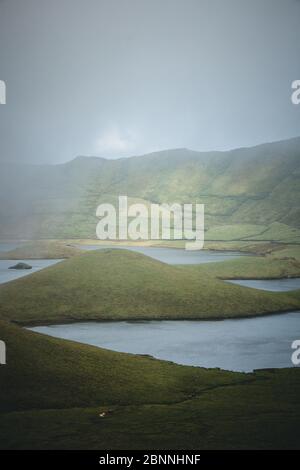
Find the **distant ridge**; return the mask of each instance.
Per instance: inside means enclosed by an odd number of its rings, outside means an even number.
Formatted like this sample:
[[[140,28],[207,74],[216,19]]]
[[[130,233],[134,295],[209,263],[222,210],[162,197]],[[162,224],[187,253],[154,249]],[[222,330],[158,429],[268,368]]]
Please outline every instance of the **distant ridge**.
[[[87,157],[79,156],[67,163],[55,165],[1,165],[0,186],[1,207],[0,212],[0,238],[94,238],[97,220],[95,216],[96,207],[100,202],[115,201],[119,194],[127,194],[132,200],[141,199],[150,202],[200,202],[205,204],[206,228],[211,239],[224,239],[223,227],[233,227],[225,230],[227,239],[263,238],[265,233],[269,240],[298,240],[298,233],[293,229],[300,228],[300,137],[292,139],[228,151],[202,152],[186,149],[170,149],[134,157],[111,160],[100,157]]]
[[[299,136],[288,139],[281,139],[277,141],[271,142],[265,142],[257,144],[254,146],[246,146],[238,147],[226,150],[212,150],[204,151],[183,147],[166,149],[154,151],[144,154],[137,155],[133,155],[128,157],[123,157],[111,159],[104,156],[80,155],[64,163],[65,164],[86,159],[105,160],[112,162],[122,160],[126,160],[147,157],[158,155],[164,156],[170,153],[174,154],[178,153],[193,153],[198,155],[205,154],[226,154],[230,152],[237,152],[252,149],[256,149],[260,147],[274,145],[290,143],[294,142],[296,145],[300,145],[300,136]]]

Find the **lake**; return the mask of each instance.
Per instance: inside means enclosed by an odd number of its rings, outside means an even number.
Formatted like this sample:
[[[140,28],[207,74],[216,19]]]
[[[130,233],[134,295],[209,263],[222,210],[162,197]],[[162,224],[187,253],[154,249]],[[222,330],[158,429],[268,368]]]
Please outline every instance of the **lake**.
[[[242,256],[249,256],[249,254],[245,253],[230,251],[219,251],[209,250],[191,251],[179,248],[148,247],[130,246],[123,246],[109,245],[105,246],[101,245],[73,245],[84,250],[95,250],[111,248],[116,249],[125,249],[137,252],[169,264],[199,264],[224,261],[238,258]]]
[[[23,277],[32,273],[53,265],[63,260],[60,259],[21,259],[19,260],[0,260],[0,284],[14,280]],[[21,270],[13,269],[9,269],[10,266],[13,266],[20,262],[23,262],[32,266],[32,269]]]
[[[180,364],[212,368],[217,367],[228,370],[248,372],[260,368],[271,368],[292,367],[291,356],[292,352],[291,343],[296,339],[300,339],[300,312],[296,312],[246,319],[237,319],[218,321],[171,321],[119,322],[95,322],[33,327],[31,330],[52,336],[76,341],[121,352],[152,355],[156,358],[175,362]]]
[[[286,278],[284,279],[253,280],[231,280],[225,281],[231,283],[246,287],[275,292],[282,292],[300,289],[300,278]]]

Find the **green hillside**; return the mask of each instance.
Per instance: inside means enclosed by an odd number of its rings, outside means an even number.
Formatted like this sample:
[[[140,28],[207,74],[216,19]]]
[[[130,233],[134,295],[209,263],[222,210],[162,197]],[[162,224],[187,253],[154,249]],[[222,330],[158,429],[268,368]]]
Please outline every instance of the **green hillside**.
[[[53,266],[25,277],[0,286],[0,317],[25,324],[31,324],[85,320],[156,319],[190,319],[225,318],[256,315],[296,309],[300,307],[300,291],[288,293],[272,293],[233,285],[216,278],[222,270],[214,272],[208,265],[194,267],[184,266],[173,266],[159,262],[144,255],[124,250],[109,250],[94,251],[68,259]],[[275,268],[278,277],[284,268],[289,275],[299,274],[299,263],[291,260],[284,262],[279,259],[276,263],[266,262],[264,267],[259,263],[259,271],[268,278]],[[239,273],[235,263],[223,262],[221,266],[228,266],[227,275],[231,272]],[[249,271],[255,269],[257,258],[253,257],[250,261]],[[247,264],[240,263],[240,270],[247,271]]]
[[[300,413],[299,399],[300,387],[300,374],[298,369],[280,369],[246,374],[182,366],[139,356],[113,352],[68,341],[61,340],[30,332],[4,322],[0,322],[0,335],[8,346],[8,365],[0,367],[0,449],[186,449],[299,448],[298,432]],[[98,415],[105,412],[104,419]]]
[[[208,152],[204,153],[183,149],[169,150],[132,158],[113,160],[79,157],[66,164],[49,166],[20,165],[2,164],[0,182],[0,194],[2,202],[0,212],[1,221],[0,238],[94,238],[96,223],[95,211],[100,202],[116,202],[119,195],[128,195],[132,201],[159,202],[200,202],[205,204],[207,240],[227,240],[238,239],[279,240],[285,242],[299,242],[300,212],[300,138],[225,152]],[[280,234],[274,225],[280,223]]]
[[[7,344],[7,364],[0,367],[0,448],[75,449],[191,449],[298,448],[300,376],[298,368],[263,370],[250,374],[182,366],[148,357],[114,352],[77,343],[48,337],[23,329],[25,325],[97,320],[219,319],[260,315],[300,309],[300,290],[288,292],[268,292],[226,283],[224,279],[245,278],[277,278],[300,277],[300,224],[299,211],[300,139],[226,152],[201,153],[183,149],[171,150],[128,159],[110,160],[80,157],[64,165],[42,166],[5,164],[0,169],[0,239],[47,239],[27,243],[9,253],[2,253],[1,258],[69,258],[53,266],[0,286],[0,338]],[[84,252],[76,247],[76,243],[89,244],[88,238],[94,238],[96,224],[95,209],[100,202],[117,203],[117,196],[127,193],[130,202],[203,202],[206,206],[205,212],[207,249],[238,249],[256,254],[222,262],[199,265],[169,265],[131,251],[118,249]],[[184,242],[155,241],[157,245],[182,247]]]

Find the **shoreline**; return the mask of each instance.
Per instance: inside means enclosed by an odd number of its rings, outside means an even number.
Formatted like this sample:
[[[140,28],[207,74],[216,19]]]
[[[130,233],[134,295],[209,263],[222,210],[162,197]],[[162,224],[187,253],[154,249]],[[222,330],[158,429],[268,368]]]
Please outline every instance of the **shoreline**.
[[[143,240],[139,241],[123,240],[108,240],[108,241],[90,238],[84,239],[79,238],[69,239],[50,239],[43,238],[41,239],[16,239],[12,240],[6,239],[1,239],[0,243],[17,243],[32,244],[41,242],[44,243],[57,243],[68,247],[80,249],[81,246],[94,245],[101,247],[109,246],[124,247],[160,248],[185,249],[183,240]],[[200,250],[195,250],[196,252],[201,251],[235,251],[245,253],[254,254],[258,256],[265,256],[266,252],[256,251],[254,246],[258,247],[268,245],[269,248],[274,248],[270,251],[276,251],[276,247],[283,247],[291,245],[298,246],[300,242],[296,242],[269,240],[263,240],[225,239],[213,240],[205,239],[204,247]],[[215,246],[219,244],[223,245],[219,248]],[[206,247],[205,244],[213,246]],[[180,244],[183,246],[178,246]]]
[[[191,317],[174,318],[170,317],[164,318],[159,317],[155,318],[129,318],[107,319],[92,318],[84,319],[85,318],[77,319],[63,319],[59,321],[46,321],[24,322],[16,320],[11,320],[1,319],[3,320],[26,329],[37,327],[67,325],[81,323],[115,323],[119,322],[134,323],[145,323],[157,321],[159,322],[164,321],[180,322],[185,321],[199,321],[203,322],[212,321],[216,322],[230,320],[239,320],[281,315],[300,312],[300,309],[287,309],[289,310],[284,310],[272,312],[268,312],[245,315],[241,315],[221,317],[215,316],[209,318]]]
[[[152,354],[144,353],[132,352],[121,350],[112,349],[111,347],[93,344],[85,341],[55,335],[48,331],[38,331],[33,328],[40,327],[49,327],[53,326],[62,327],[67,324],[74,326],[78,323],[82,324],[93,323],[112,323],[147,324],[153,321],[157,322],[162,320],[138,321],[128,321],[124,320],[120,321],[100,321],[95,322],[91,320],[87,322],[60,323],[53,325],[39,325],[35,327],[20,327],[28,331],[60,340],[73,342],[98,348],[107,350],[107,351],[147,358],[156,361],[162,361],[171,364],[187,367],[193,367],[204,370],[213,370],[223,372],[237,373],[248,374],[246,375],[267,372],[274,373],[279,369],[288,369],[296,367],[292,364],[289,366],[268,367],[254,368],[250,370],[245,370],[233,369],[217,366],[207,366],[199,364],[188,364],[165,358],[158,357]],[[293,311],[287,312],[277,312],[273,314],[262,316],[280,315],[294,312],[300,314],[300,310],[296,311]],[[181,320],[164,320],[164,322],[171,321],[173,323],[183,321]],[[234,320],[249,319],[249,317],[245,318],[234,318]],[[197,320],[191,320],[187,319],[184,321],[199,321]]]

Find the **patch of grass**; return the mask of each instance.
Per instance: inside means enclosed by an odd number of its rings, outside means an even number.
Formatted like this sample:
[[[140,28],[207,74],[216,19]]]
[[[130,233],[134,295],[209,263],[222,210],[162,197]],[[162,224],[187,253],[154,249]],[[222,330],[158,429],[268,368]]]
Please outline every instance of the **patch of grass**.
[[[9,259],[13,260],[24,259],[58,259],[69,258],[81,254],[82,250],[63,241],[57,240],[37,240],[28,242],[23,245],[12,250],[7,252],[0,252],[0,259]]]
[[[256,239],[259,235],[267,229],[267,227],[263,225],[245,224],[234,224],[230,225],[222,224],[222,225],[209,228],[205,235],[206,240],[213,241],[217,241],[219,240],[224,241],[239,240],[252,237]]]
[[[299,247],[296,251],[292,250],[288,252],[282,251],[277,251],[273,252],[268,256],[246,256],[224,262],[210,263],[203,265],[194,265],[188,268],[198,272],[203,276],[210,276],[221,279],[270,279],[275,278],[300,277],[300,261],[286,254],[294,254],[299,251]]]
[[[247,235],[248,236],[244,238],[251,239],[269,241],[276,241],[288,243],[299,243],[300,239],[300,230],[297,228],[291,227],[285,224],[277,222],[274,222],[268,227],[260,233],[255,234],[251,236]]]

